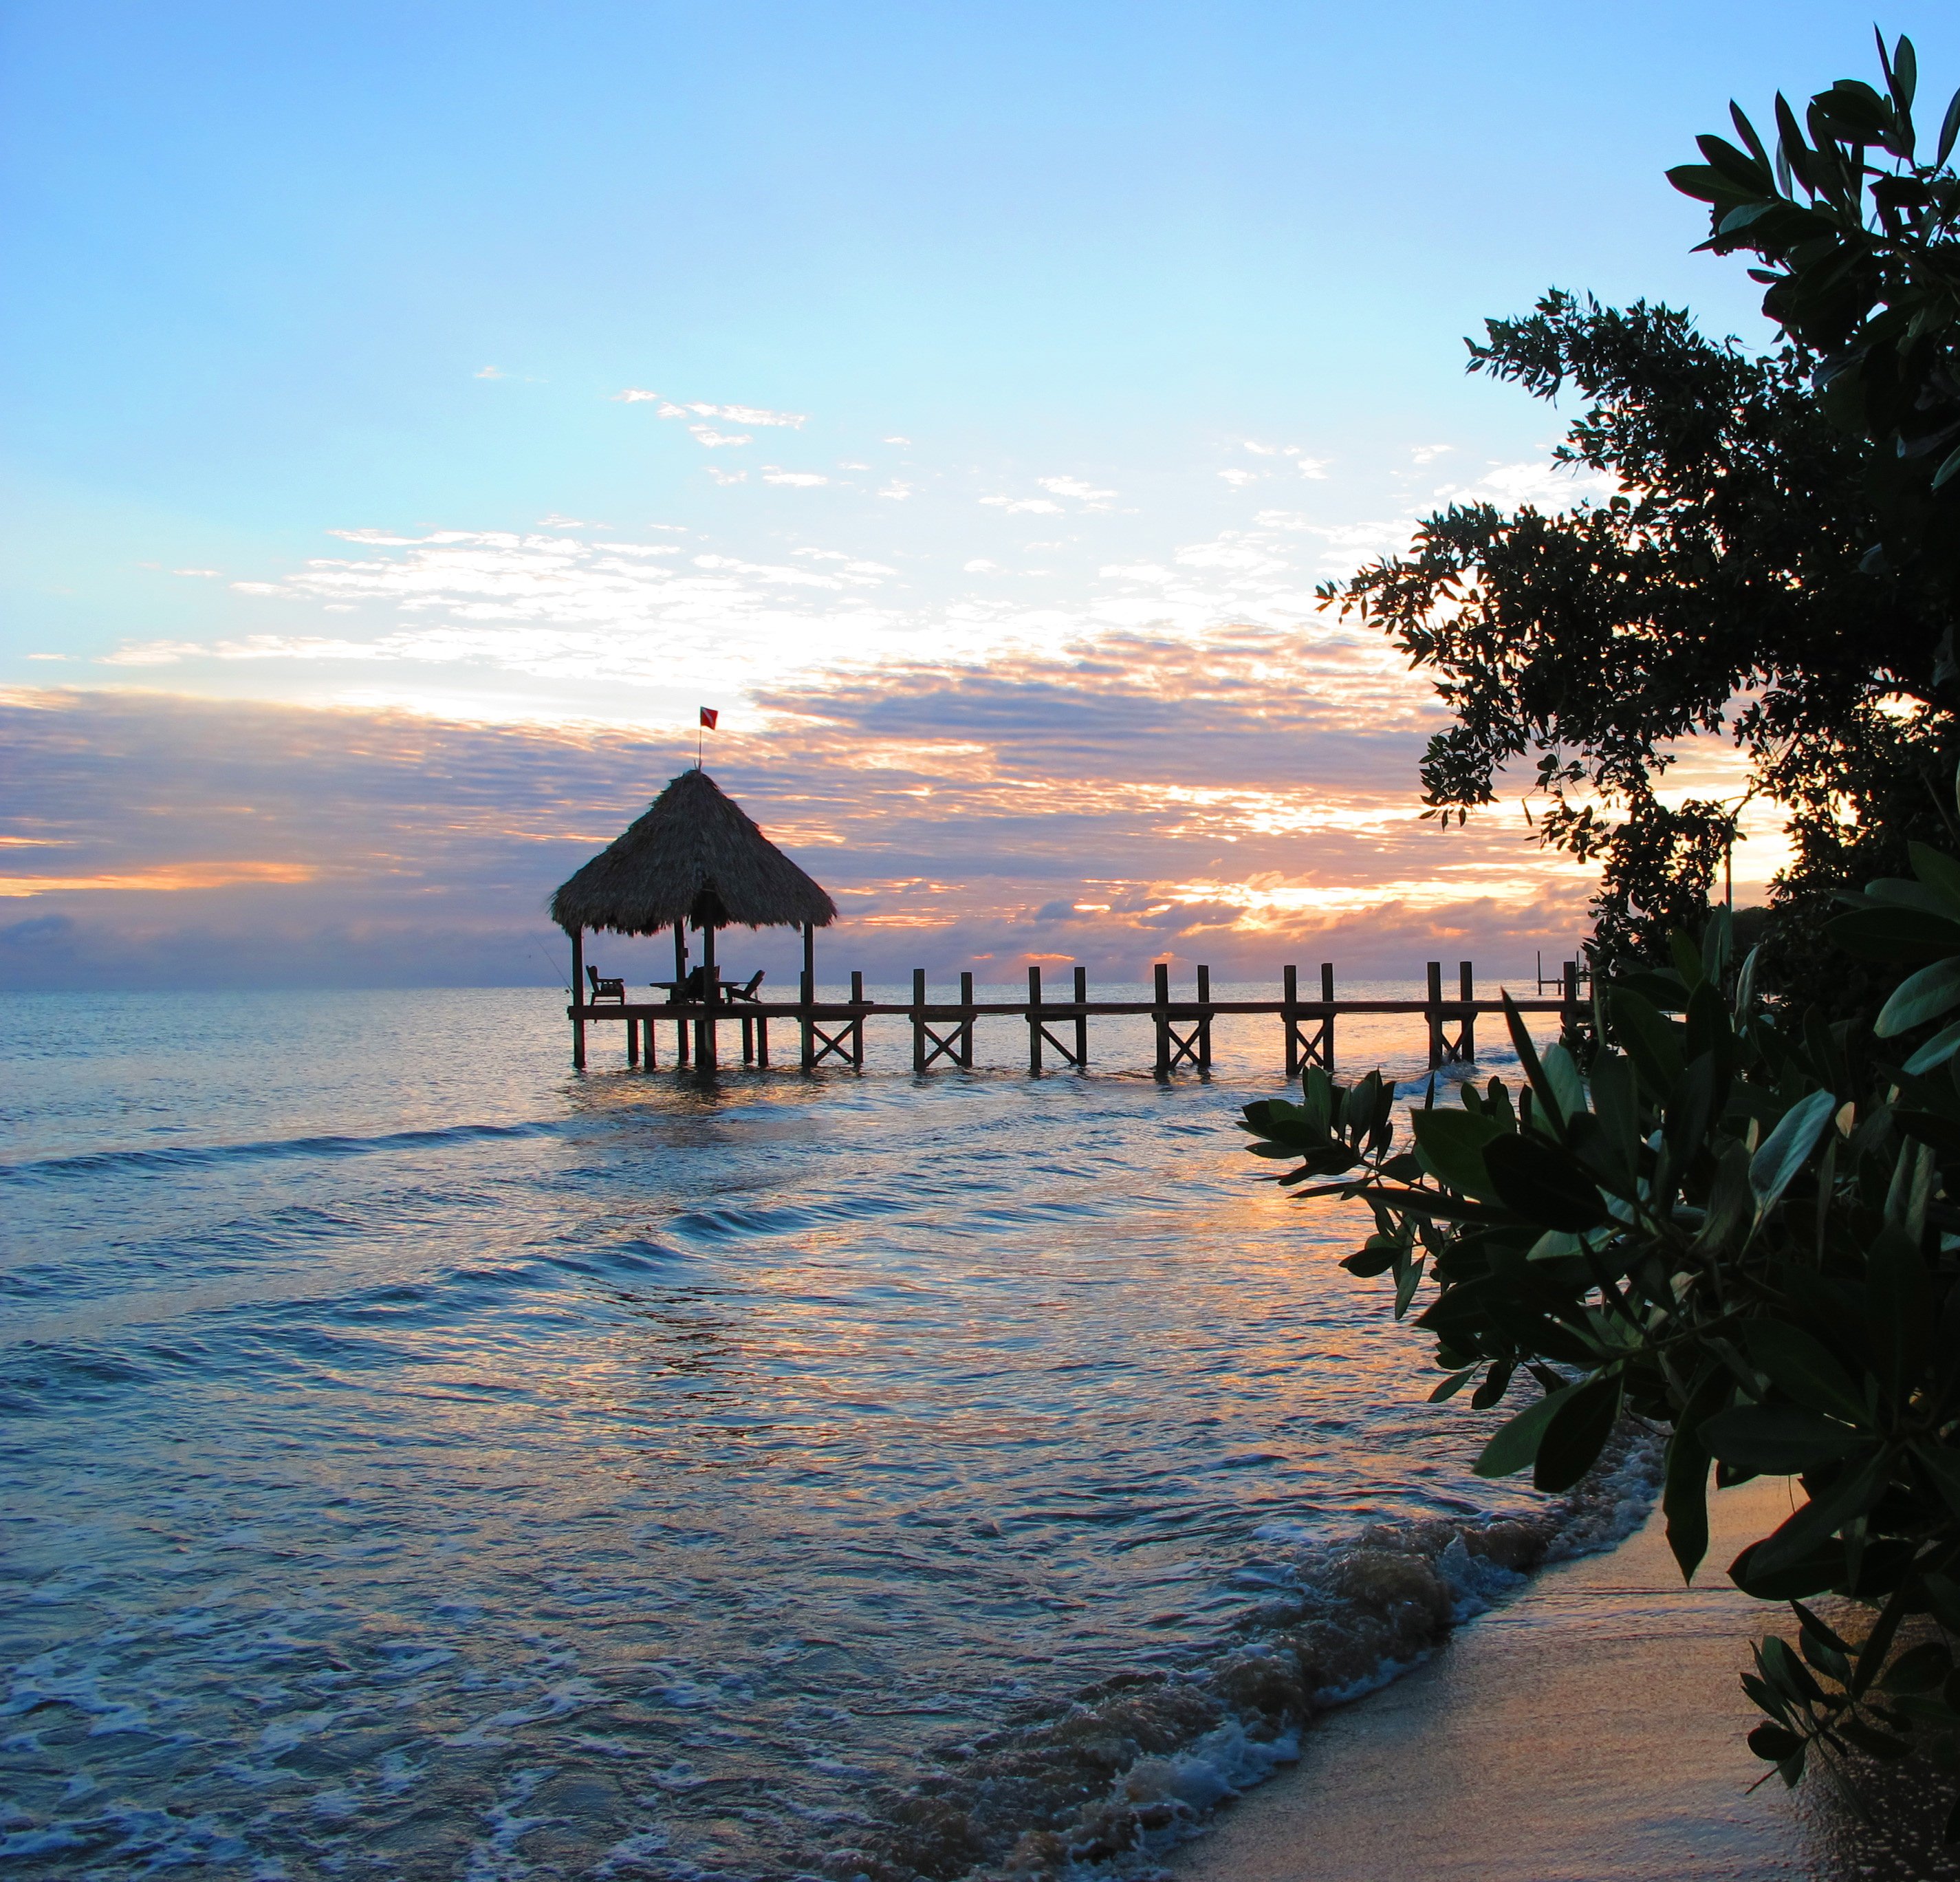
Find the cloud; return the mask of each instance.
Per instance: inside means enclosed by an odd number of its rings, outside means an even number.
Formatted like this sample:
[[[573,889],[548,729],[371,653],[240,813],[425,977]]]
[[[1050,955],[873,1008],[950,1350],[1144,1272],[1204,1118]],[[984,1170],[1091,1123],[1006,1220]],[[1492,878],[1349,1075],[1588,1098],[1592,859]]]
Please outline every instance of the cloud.
[[[1258,473],[1239,468],[1226,468],[1217,471],[1217,476],[1235,487],[1241,487],[1258,481]]]
[[[480,380],[501,380],[511,377],[508,374],[492,365],[485,365],[473,376]]]
[[[902,436],[894,435],[884,438],[882,441],[889,444],[898,446],[909,446],[912,441],[910,438]]]
[[[1238,626],[1195,638],[1118,629],[1055,652],[1032,649],[980,662],[921,661],[765,690],[714,749],[717,777],[838,897],[845,921],[822,944],[833,964],[897,979],[916,963],[940,973],[991,959],[1010,978],[1032,947],[1130,980],[1163,952],[1273,979],[1281,960],[1335,958],[1350,975],[1411,974],[1446,943],[1513,973],[1537,945],[1570,946],[1590,879],[1537,849],[1515,810],[1489,813],[1446,839],[1419,819],[1414,770],[1440,709],[1373,637]],[[487,726],[407,713],[283,708],[145,693],[41,690],[0,698],[11,786],[0,810],[11,903],[28,922],[65,922],[59,948],[0,946],[0,982],[10,985],[546,983],[558,944],[542,912],[550,888],[612,839],[693,754],[693,730],[673,708],[660,728]],[[740,938],[745,963],[793,976],[797,941],[791,934]],[[651,944],[606,939],[601,964],[650,979],[658,962]]]
[[[746,470],[730,471],[714,465],[706,467],[707,476],[714,482],[722,485],[739,484],[746,481],[747,473]]]
[[[749,435],[724,435],[704,425],[692,425],[689,427],[690,433],[699,443],[709,448],[745,446],[753,441]]]
[[[896,502],[908,502],[914,494],[915,487],[903,480],[894,479],[877,490],[876,494],[880,498]]]
[[[1105,508],[1117,494],[1115,491],[1094,488],[1083,480],[1069,476],[1037,478],[1037,485],[1055,495],[1080,501],[1089,509]]]
[[[209,579],[222,579],[222,572],[214,568],[186,567],[173,569],[170,572],[179,577]]]
[[[963,572],[968,573],[989,573],[998,572],[999,565],[991,560],[982,558],[969,560],[963,565]]]
[[[656,403],[659,407],[658,416],[664,419],[696,418],[723,420],[737,425],[765,428],[801,428],[807,422],[808,416],[743,405],[696,402],[682,403],[670,400],[657,392],[630,387],[612,396],[614,402]]]
[[[785,470],[775,467],[768,467],[762,472],[762,481],[768,484],[803,488],[826,486],[832,482],[829,477],[818,473]]]
[[[1427,465],[1438,457],[1452,451],[1454,447],[1446,444],[1433,444],[1412,447],[1411,456],[1414,463],[1418,466]]]
[[[1332,460],[1300,456],[1297,459],[1297,468],[1303,476],[1311,479],[1325,480]]]
[[[1046,498],[1015,498],[997,495],[982,497],[979,501],[983,505],[1001,508],[1009,514],[1062,514],[1062,505]]]

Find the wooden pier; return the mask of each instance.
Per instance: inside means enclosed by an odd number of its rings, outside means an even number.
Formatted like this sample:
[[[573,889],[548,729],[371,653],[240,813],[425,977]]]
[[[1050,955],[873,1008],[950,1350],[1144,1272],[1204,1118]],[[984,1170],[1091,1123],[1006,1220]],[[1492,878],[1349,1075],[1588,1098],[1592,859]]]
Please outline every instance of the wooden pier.
[[[1424,1020],[1430,1068],[1475,1060],[1478,1017],[1502,1014],[1502,1001],[1475,998],[1472,963],[1459,963],[1457,987],[1446,998],[1440,963],[1429,963],[1422,997],[1408,1000],[1338,998],[1332,964],[1321,964],[1317,997],[1301,998],[1297,967],[1287,966],[1278,1000],[1214,1000],[1208,966],[1196,967],[1195,998],[1179,997],[1170,986],[1169,965],[1158,963],[1149,1000],[1091,1000],[1084,969],[1076,967],[1068,995],[1059,998],[1045,986],[1040,966],[1029,967],[1026,1000],[977,1001],[972,973],[960,974],[957,999],[933,999],[924,969],[914,970],[911,1001],[898,1004],[867,999],[863,973],[852,973],[847,1001],[818,1001],[807,965],[797,1000],[695,1002],[584,998],[581,987],[567,1011],[573,1028],[573,1067],[584,1069],[589,1026],[621,1024],[627,1065],[655,1070],[660,1029],[671,1029],[670,1065],[711,1070],[721,1062],[722,1039],[739,1033],[743,1065],[770,1066],[772,1021],[794,1039],[797,1065],[805,1072],[833,1064],[862,1069],[868,1024],[900,1021],[911,1027],[915,1073],[973,1066],[975,1027],[982,1021],[1011,1021],[1026,1028],[1029,1074],[1039,1076],[1050,1067],[1081,1070],[1089,1065],[1090,1018],[1147,1015],[1155,1025],[1155,1075],[1165,1078],[1186,1068],[1204,1074],[1212,1065],[1212,1025],[1219,1015],[1269,1015],[1281,1021],[1285,1074],[1291,1078],[1310,1064],[1333,1071],[1336,1020],[1347,1014],[1409,1014]],[[1558,998],[1516,1000],[1519,1012],[1559,1014],[1567,1029],[1577,1025],[1583,1011],[1577,963],[1564,963]]]

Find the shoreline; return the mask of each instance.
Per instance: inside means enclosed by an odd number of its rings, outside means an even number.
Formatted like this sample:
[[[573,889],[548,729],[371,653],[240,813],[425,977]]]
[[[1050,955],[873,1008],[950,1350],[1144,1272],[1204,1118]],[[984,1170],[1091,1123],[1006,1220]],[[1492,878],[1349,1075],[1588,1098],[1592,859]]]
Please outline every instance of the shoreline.
[[[1783,1479],[1761,1479],[1711,1498],[1711,1548],[1692,1587],[1682,1587],[1657,1511],[1617,1548],[1547,1566],[1515,1598],[1458,1629],[1424,1664],[1386,1687],[1325,1715],[1303,1736],[1298,1763],[1223,1808],[1203,1833],[1165,1858],[1163,1874],[1192,1882],[1657,1882],[1684,1877],[1876,1877],[1886,1882],[1960,1877],[1960,1858],[1938,1849],[1939,1819],[1915,1785],[1895,1782],[1874,1799],[1881,1820],[1865,1826],[1813,1775],[1792,1794],[1757,1759],[1743,1740],[1758,1715],[1739,1686],[1750,1641],[1775,1629],[1788,1610],[1742,1597],[1726,1579],[1727,1561],[1787,1513],[1791,1489]]]

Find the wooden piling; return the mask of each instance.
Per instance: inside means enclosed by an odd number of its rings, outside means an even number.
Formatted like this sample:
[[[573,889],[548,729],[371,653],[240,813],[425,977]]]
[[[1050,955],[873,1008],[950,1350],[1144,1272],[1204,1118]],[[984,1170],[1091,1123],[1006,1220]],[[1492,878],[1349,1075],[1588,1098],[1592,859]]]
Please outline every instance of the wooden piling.
[[[928,1067],[928,1036],[924,1011],[927,994],[926,970],[916,967],[913,971],[912,1008],[913,1055],[915,1074],[922,1074]]]
[[[1459,995],[1463,1005],[1459,1037],[1459,1056],[1465,1062],[1474,1062],[1475,1056],[1475,974],[1472,961],[1459,962]]]
[[[1208,1070],[1212,1062],[1211,1039],[1212,1020],[1209,966],[1200,964],[1196,970],[1198,999],[1201,1010],[1198,1021],[1196,1062],[1201,1069]]]
[[[1039,964],[1031,964],[1028,970],[1028,994],[1029,1009],[1028,1014],[1029,1066],[1030,1075],[1039,1075],[1042,1072],[1042,1025],[1040,1009],[1042,1002],[1041,968]]]
[[[1426,1016],[1428,1037],[1428,1065],[1433,1071],[1443,1063],[1444,1051],[1441,1004],[1441,963],[1432,961],[1427,963]]]
[[[864,1017],[861,1012],[854,1016],[851,1024],[851,1061],[854,1068],[862,1070],[864,1055]],[[859,970],[853,970],[851,982],[851,1002],[854,1007],[861,1007],[864,1002],[863,973]]]
[[[1074,1021],[1074,1033],[1076,1046],[1076,1066],[1078,1070],[1086,1068],[1087,1053],[1087,1018],[1086,1012],[1078,1012]],[[1084,966],[1077,964],[1074,970],[1074,997],[1077,1007],[1086,1007],[1087,1001],[1087,972]]]
[[[711,922],[705,922],[702,928],[704,1002],[702,1017],[696,1022],[696,1065],[700,1072],[712,1072],[718,1067],[718,992],[714,928]]]
[[[675,998],[677,1002],[683,999],[688,971],[688,954],[684,920],[678,920],[674,923]],[[676,1017],[676,1061],[677,1068],[686,1070],[690,1062],[689,1033],[689,1024],[685,1018]]]
[[[975,1017],[973,975],[969,970],[960,974],[961,1028],[959,1062],[963,1068],[971,1069],[973,1063],[973,1030]]]
[[[1170,1030],[1168,1011],[1169,1000],[1168,963],[1157,962],[1153,967],[1153,1014],[1156,1037],[1155,1075],[1160,1078],[1168,1077],[1171,1067]]]
[[[583,1071],[586,1065],[585,1004],[582,929],[574,929],[571,932],[572,985],[571,992],[572,1007],[573,1039],[572,1065],[574,1071]]]
[[[636,1069],[639,1063],[639,1022],[636,1017],[629,1017],[625,1022],[626,1062],[628,1069]]]
[[[807,922],[803,927],[803,956],[800,979],[800,1067],[805,1072],[811,1071],[815,1063],[814,1021],[811,1009],[814,1004],[814,925]]]

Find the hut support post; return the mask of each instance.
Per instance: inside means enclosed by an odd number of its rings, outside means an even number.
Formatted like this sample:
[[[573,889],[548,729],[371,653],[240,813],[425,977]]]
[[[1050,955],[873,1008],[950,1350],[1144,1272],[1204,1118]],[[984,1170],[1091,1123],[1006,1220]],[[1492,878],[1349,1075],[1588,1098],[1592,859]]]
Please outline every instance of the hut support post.
[[[704,1007],[702,1017],[697,1021],[696,1061],[699,1070],[705,1072],[716,1070],[718,1061],[717,1033],[718,986],[714,941],[715,930],[711,920],[703,924],[703,956],[702,963]]]
[[[685,983],[688,973],[688,950],[686,938],[684,921],[677,920],[674,925],[675,988],[673,998],[678,1003],[684,998]],[[684,1070],[689,1064],[689,1022],[684,1018],[676,1018],[676,1061],[677,1067]]]
[[[769,1066],[768,1018],[766,1014],[758,1014],[755,1019],[757,1055],[756,1063],[759,1068],[766,1068]]]
[[[574,1071],[584,1071],[586,1063],[586,1043],[584,993],[584,977],[582,938],[582,929],[576,928],[571,932],[572,985],[571,992],[573,1037],[572,1065]]]
[[[752,1065],[755,1061],[754,1016],[744,1014],[741,1018],[743,1062],[745,1065]]]
[[[1074,1020],[1075,1064],[1077,1069],[1086,1068],[1087,1046],[1087,1019],[1086,1012],[1078,1012]],[[1078,965],[1074,969],[1074,998],[1077,1008],[1086,1007],[1087,998],[1087,975],[1086,967]]]
[[[625,1024],[627,1066],[630,1069],[637,1069],[639,1063],[639,1022],[637,1017],[628,1015]]]

